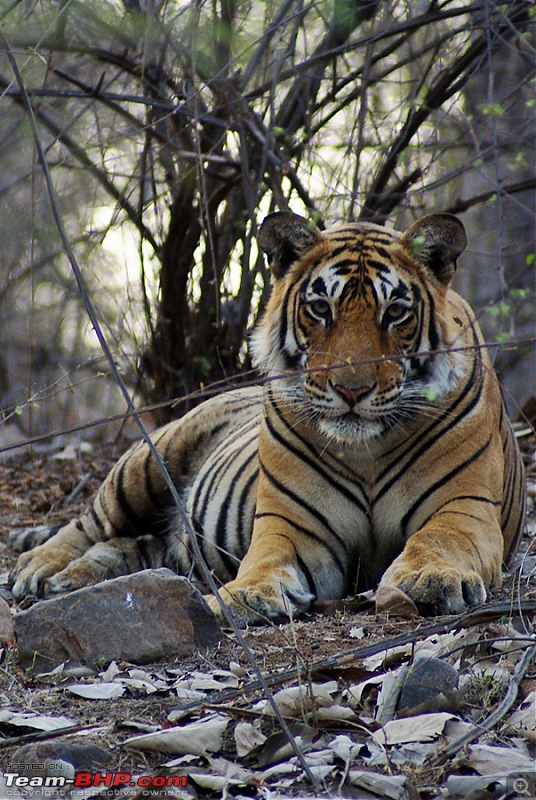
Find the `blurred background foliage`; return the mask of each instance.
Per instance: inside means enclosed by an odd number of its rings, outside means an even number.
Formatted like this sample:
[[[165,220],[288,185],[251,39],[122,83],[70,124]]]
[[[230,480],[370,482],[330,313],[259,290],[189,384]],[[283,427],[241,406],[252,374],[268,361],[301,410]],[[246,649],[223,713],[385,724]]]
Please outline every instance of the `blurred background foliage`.
[[[535,135],[534,65],[534,6],[527,0],[436,1],[322,0],[5,0],[0,9],[0,320],[0,407],[5,425],[15,420],[26,436],[67,428],[125,410],[98,343],[51,210],[51,198],[35,148],[35,133],[45,155],[63,231],[70,244],[101,327],[123,377],[139,405],[156,404],[155,421],[162,422],[185,411],[209,389],[253,379],[246,338],[270,291],[267,270],[254,242],[257,227],[269,211],[289,208],[326,226],[338,220],[372,220],[402,229],[421,214],[442,209],[458,214],[468,229],[470,246],[460,263],[455,285],[474,305],[491,344],[512,415],[534,387]]]

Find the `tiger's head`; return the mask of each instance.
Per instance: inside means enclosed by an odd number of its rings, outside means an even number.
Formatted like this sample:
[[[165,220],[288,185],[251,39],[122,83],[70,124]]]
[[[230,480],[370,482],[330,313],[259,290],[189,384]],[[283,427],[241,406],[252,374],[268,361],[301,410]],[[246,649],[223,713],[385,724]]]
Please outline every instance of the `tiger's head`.
[[[451,349],[462,333],[463,324],[448,303],[450,282],[459,256],[468,242],[462,222],[448,214],[431,214],[416,221],[402,234],[368,223],[343,224],[323,232],[303,218],[290,213],[273,213],[263,221],[257,240],[269,259],[273,283],[272,294],[262,319],[251,339],[255,364],[265,374],[275,379],[279,395],[297,408],[330,439],[341,443],[370,442],[420,412],[426,413],[452,390],[465,370],[467,353]]]

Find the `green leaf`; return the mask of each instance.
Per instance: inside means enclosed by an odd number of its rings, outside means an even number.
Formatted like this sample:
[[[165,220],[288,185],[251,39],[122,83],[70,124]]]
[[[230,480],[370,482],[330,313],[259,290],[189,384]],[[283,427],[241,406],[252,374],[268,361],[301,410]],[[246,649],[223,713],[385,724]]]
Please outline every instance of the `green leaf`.
[[[481,104],[479,108],[484,115],[489,116],[496,116],[500,117],[504,115],[504,109],[500,103],[497,102],[488,104],[487,103]]]
[[[513,299],[523,299],[528,296],[530,290],[523,288],[512,288],[509,292],[509,296]]]
[[[414,238],[412,242],[413,250],[415,255],[419,255],[422,251],[424,247],[426,240],[425,235],[421,235]]]

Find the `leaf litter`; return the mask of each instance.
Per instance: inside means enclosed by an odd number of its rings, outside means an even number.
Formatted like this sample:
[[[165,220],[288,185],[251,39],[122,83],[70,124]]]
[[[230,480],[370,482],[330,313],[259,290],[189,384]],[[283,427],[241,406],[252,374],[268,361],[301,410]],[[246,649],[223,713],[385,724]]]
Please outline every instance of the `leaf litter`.
[[[0,671],[0,765],[13,764],[20,754],[55,751],[55,762],[72,771],[80,768],[68,747],[100,747],[111,759],[106,769],[130,772],[132,776],[186,776],[187,786],[151,789],[151,797],[234,798],[268,797],[272,800],[295,797],[418,798],[464,798],[475,792],[484,797],[506,797],[513,781],[530,791],[536,780],[536,645],[533,622],[536,605],[533,491],[528,530],[517,559],[517,571],[507,577],[503,589],[464,621],[456,617],[430,621],[416,616],[393,596],[383,600],[389,610],[376,614],[367,598],[359,602],[321,604],[318,614],[283,625],[249,629],[243,634],[295,742],[291,747],[258,680],[232,633],[217,647],[185,663],[161,663],[144,667],[114,662],[95,672],[63,666],[45,675],[21,674],[12,641],[4,643]],[[13,497],[24,469],[62,471],[62,487],[67,467],[76,486],[81,474],[106,472],[93,454],[86,451],[75,461],[42,462],[27,455],[1,469]],[[138,788],[58,789],[47,798],[142,800]],[[56,497],[54,517],[65,519],[76,514],[95,487],[90,480],[74,503],[62,509]],[[407,692],[415,664],[428,667],[424,697]],[[0,563],[5,575],[14,558],[6,544],[11,524],[0,523]],[[42,522],[42,487],[54,479],[36,480],[35,518],[25,510],[23,524]],[[447,689],[433,672],[438,659],[457,673],[456,685]],[[401,708],[401,700],[408,696],[420,701],[414,708]],[[28,789],[19,797],[45,797]],[[528,478],[535,482],[534,454]],[[504,703],[508,691],[514,698],[510,705]],[[3,630],[11,632],[7,616]]]

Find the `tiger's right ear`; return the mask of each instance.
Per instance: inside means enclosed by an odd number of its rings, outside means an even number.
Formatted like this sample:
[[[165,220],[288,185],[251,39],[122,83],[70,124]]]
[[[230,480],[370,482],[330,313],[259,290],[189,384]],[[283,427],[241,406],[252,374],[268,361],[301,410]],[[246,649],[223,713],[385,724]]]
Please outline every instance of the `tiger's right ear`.
[[[289,212],[277,212],[269,215],[262,223],[257,237],[259,245],[266,254],[273,276],[277,279],[282,278],[288,271],[291,265],[313,247],[321,235],[320,230],[313,224],[304,218]]]

